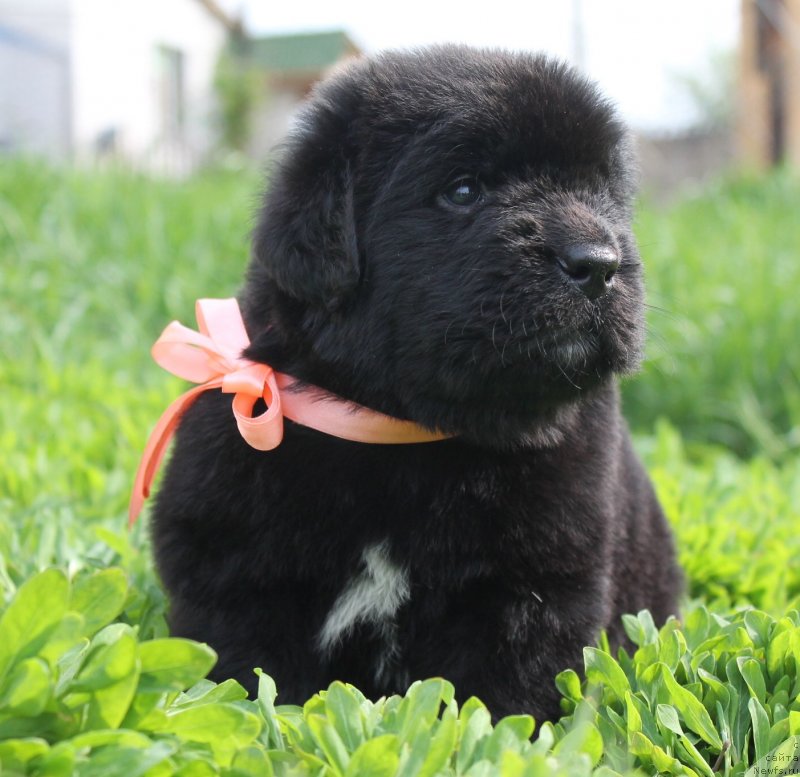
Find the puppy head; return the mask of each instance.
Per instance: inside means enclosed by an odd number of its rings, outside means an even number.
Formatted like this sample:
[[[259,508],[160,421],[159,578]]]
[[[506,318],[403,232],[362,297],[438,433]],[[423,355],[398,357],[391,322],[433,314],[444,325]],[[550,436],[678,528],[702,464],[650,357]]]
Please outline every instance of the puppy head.
[[[643,343],[641,265],[630,227],[634,174],[629,138],[613,109],[590,82],[563,64],[543,57],[446,46],[358,61],[317,87],[269,185],[254,241],[254,252],[243,297],[246,321],[254,342],[247,355],[372,408],[490,445],[542,444],[556,439],[585,397],[615,374],[636,368]]]

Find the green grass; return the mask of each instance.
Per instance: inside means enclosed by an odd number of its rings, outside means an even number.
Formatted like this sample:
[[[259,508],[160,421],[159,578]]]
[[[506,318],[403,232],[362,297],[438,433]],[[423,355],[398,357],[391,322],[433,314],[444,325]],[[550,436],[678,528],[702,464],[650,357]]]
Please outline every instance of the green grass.
[[[678,431],[663,421],[654,436],[637,439],[637,444],[653,479],[658,495],[675,531],[680,563],[686,573],[688,598],[722,613],[752,605],[778,616],[793,608],[800,608],[800,457],[791,457],[779,465],[762,456],[745,462],[722,450],[706,449],[700,462],[696,452],[690,457]]]
[[[642,375],[626,384],[627,415],[638,429],[648,429],[657,415],[669,418],[690,441],[723,444],[739,454],[762,454],[778,459],[800,450],[800,351],[795,340],[800,329],[800,309],[795,294],[800,285],[800,179],[785,172],[763,180],[740,179],[721,183],[674,205],[666,212],[641,208],[635,228],[647,270],[650,309],[648,358]]]
[[[662,213],[642,209],[637,228],[649,269],[652,345],[644,373],[625,385],[626,410],[637,431],[637,443],[675,530],[688,585],[684,618],[657,632],[645,613],[625,623],[638,648],[633,655],[612,656],[602,647],[587,646],[585,673],[560,676],[565,718],[537,729],[532,743],[530,719],[514,717],[493,728],[479,701],[456,707],[451,686],[438,680],[415,686],[403,697],[367,701],[355,689],[337,683],[301,708],[275,706],[275,689],[264,676],[258,701],[247,701],[236,682],[216,686],[203,679],[215,656],[206,648],[166,637],[164,597],[153,571],[142,522],[129,535],[124,517],[132,478],[148,429],[182,385],[151,363],[148,347],[171,318],[192,322],[194,299],[235,293],[247,259],[247,237],[260,183],[256,175],[206,175],[185,183],[154,181],[121,171],[79,172],[8,160],[0,163],[0,452],[0,764],[3,774],[60,775],[351,774],[588,775],[603,777],[630,772],[740,776],[775,746],[800,733],[800,531],[800,457],[798,453],[800,351],[797,347],[799,263],[792,253],[793,202],[800,202],[800,185],[786,174],[759,181],[730,182]]]

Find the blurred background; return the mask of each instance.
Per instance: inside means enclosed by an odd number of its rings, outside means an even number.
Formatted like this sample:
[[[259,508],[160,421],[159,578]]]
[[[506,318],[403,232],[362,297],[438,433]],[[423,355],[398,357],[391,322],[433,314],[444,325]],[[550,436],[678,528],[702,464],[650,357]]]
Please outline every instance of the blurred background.
[[[164,396],[166,377],[153,367],[147,350],[168,320],[192,321],[195,298],[236,294],[247,262],[253,215],[268,177],[270,152],[282,138],[314,83],[342,61],[383,49],[448,41],[550,52],[575,64],[615,100],[638,136],[644,187],[634,223],[648,281],[648,347],[643,371],[624,384],[625,411],[635,431],[645,437],[663,417],[693,450],[716,444],[740,457],[763,456],[778,462],[800,455],[800,304],[800,176],[800,0],[527,0],[493,0],[490,10],[470,11],[465,4],[409,0],[394,6],[350,0],[271,3],[233,0],[0,0],[0,358],[0,377],[34,413],[57,390],[65,413],[93,385],[113,427],[127,439],[119,471],[127,471]],[[95,406],[79,414],[99,434]],[[30,394],[30,375],[40,375],[42,398]],[[7,426],[19,426],[20,412],[9,402]],[[43,446],[31,440],[29,455],[40,456]],[[34,421],[44,439],[50,429]],[[144,402],[145,384],[156,392]]]
[[[53,159],[90,163],[111,159],[165,175],[184,175],[217,161],[230,150],[261,161],[285,132],[298,105],[317,79],[342,60],[381,49],[447,41],[550,52],[580,67],[616,101],[640,139],[645,187],[660,197],[734,167],[762,169],[781,162],[800,165],[800,0],[675,0],[643,3],[632,0],[530,0],[525,3],[496,0],[489,12],[471,13],[459,4],[411,0],[396,7],[353,0],[270,3],[248,0],[0,0],[0,153],[37,153]]]

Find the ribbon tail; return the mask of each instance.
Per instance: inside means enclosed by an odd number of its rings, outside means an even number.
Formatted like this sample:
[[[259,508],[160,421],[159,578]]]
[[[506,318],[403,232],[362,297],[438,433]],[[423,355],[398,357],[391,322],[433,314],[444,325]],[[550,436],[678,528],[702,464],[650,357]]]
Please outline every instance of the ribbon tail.
[[[201,393],[211,388],[219,387],[221,380],[214,380],[186,392],[173,401],[163,413],[149,437],[137,470],[129,506],[129,528],[133,526],[150,494],[151,486],[172,436],[185,411],[194,403]]]

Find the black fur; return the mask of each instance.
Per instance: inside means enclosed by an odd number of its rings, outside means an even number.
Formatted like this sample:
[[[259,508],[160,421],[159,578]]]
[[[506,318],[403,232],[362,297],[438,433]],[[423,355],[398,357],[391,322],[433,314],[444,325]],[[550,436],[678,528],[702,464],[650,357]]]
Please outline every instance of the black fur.
[[[282,701],[300,703],[336,678],[351,682],[373,697],[402,691],[411,680],[439,674],[454,682],[460,699],[478,694],[496,715],[528,711],[544,719],[558,714],[554,674],[581,662],[581,650],[607,628],[613,643],[623,642],[620,614],[649,607],[658,621],[675,612],[680,583],[668,528],[621,419],[614,375],[637,368],[643,340],[641,267],[631,230],[634,170],[627,130],[593,85],[567,67],[541,56],[440,47],[409,53],[392,53],[354,63],[317,87],[268,187],[241,302],[252,343],[246,356],[374,409],[456,435],[439,443],[387,446],[346,442],[287,422],[284,442],[274,452],[256,452],[238,436],[228,396],[209,392],[185,415],[157,502],[152,526],[158,566],[170,594],[173,633],[209,642],[221,655],[215,677],[235,676],[253,690],[257,665],[275,677]],[[377,547],[408,583],[407,597],[381,621],[359,620],[325,651],[318,634],[339,595],[365,568],[365,551]],[[589,299],[558,264],[565,250],[585,243],[612,248],[621,262],[607,294]],[[481,183],[482,197],[472,205],[455,205],[441,194],[464,176]]]

